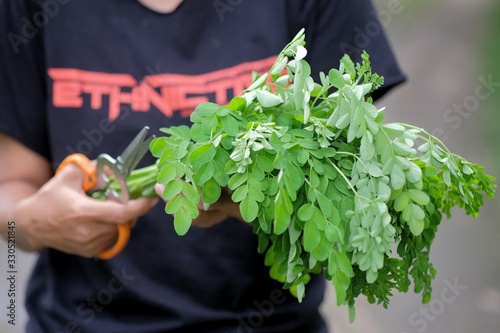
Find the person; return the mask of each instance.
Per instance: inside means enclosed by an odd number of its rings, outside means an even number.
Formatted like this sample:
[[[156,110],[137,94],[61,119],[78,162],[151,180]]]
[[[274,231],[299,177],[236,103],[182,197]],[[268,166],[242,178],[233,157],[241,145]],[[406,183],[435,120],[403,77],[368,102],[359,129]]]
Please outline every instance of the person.
[[[313,276],[306,288],[307,295],[301,304],[270,277],[262,256],[257,253],[257,240],[250,227],[238,219],[238,208],[228,199],[221,200],[197,218],[195,224],[206,228],[193,227],[183,238],[174,233],[172,222],[157,199],[136,199],[124,204],[91,199],[81,188],[83,174],[77,167],[69,166],[55,176],[53,171],[67,155],[78,152],[94,160],[101,152],[116,156],[145,124],[157,132],[160,127],[189,123],[189,115],[200,102],[211,101],[223,104],[250,84],[252,71],[263,72],[269,69],[279,51],[303,26],[306,30],[308,60],[315,74],[338,66],[340,58],[347,52],[357,61],[364,48],[370,55],[374,71],[385,77],[385,86],[373,97],[377,98],[404,80],[370,0],[303,0],[299,1],[183,0],[85,0],[0,0],[0,101],[0,231],[6,237],[9,222],[15,221],[17,246],[27,251],[37,251],[39,256],[27,289],[26,307],[29,315],[26,331],[30,333],[65,332],[139,332],[143,333],[174,332],[328,332],[325,323],[318,310],[324,291],[323,276]],[[134,225],[129,243],[120,254],[109,260],[95,260],[94,256],[114,242],[118,222]],[[139,166],[151,165],[155,160],[148,154]]]

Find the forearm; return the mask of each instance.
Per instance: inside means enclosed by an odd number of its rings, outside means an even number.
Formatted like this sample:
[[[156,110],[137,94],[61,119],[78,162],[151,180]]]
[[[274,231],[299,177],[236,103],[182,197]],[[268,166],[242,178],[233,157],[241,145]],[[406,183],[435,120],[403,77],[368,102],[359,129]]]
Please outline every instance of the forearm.
[[[27,251],[37,251],[38,249],[33,247],[26,239],[24,229],[26,225],[30,221],[22,221],[18,218],[19,204],[25,199],[37,192],[38,188],[35,184],[26,181],[18,180],[11,180],[0,183],[0,234],[5,240],[8,236],[9,230],[9,221],[12,229],[12,222],[15,222],[15,228],[16,246],[21,249]]]

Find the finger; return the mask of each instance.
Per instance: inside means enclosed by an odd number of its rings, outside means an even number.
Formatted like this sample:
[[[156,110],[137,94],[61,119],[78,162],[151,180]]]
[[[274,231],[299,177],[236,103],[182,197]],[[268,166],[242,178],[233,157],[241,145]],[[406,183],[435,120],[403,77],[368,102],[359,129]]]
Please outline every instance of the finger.
[[[158,196],[162,198],[163,197],[162,195],[165,188],[165,186],[166,185],[157,183],[154,188],[156,193],[157,193]]]
[[[128,222],[128,223],[130,226],[130,228],[134,228],[136,225],[138,221],[137,217],[136,219],[134,219]]]
[[[205,227],[210,227],[225,220],[227,216],[224,212],[220,211],[216,210],[218,211],[207,211],[205,212],[201,211],[199,216],[196,218],[192,220],[192,225],[207,228]]]
[[[82,205],[85,207],[79,208],[87,212],[87,216],[105,223],[123,223],[135,219],[149,211],[152,207],[158,203],[159,199],[157,198],[142,198],[131,200],[124,204],[122,203],[111,201],[98,201],[89,198],[88,200],[82,200]]]
[[[128,201],[126,205],[127,206],[128,216],[130,216],[128,220],[135,219],[145,214],[146,213],[159,202],[159,198],[154,197],[156,198],[141,198],[133,200]]]
[[[77,165],[71,164],[67,164],[57,175],[57,180],[62,182],[66,184],[75,189],[80,189],[84,193],[82,186],[83,181],[84,177],[84,173]]]

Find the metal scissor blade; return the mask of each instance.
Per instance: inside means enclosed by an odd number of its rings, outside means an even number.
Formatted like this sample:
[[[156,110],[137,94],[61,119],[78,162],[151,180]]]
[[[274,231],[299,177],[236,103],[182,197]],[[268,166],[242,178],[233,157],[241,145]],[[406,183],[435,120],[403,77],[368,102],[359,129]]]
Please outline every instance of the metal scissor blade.
[[[136,136],[120,155],[116,159],[120,164],[120,168],[126,177],[137,165],[149,149],[149,144],[153,138],[152,136],[146,139],[149,131],[149,127],[145,126]]]
[[[145,140],[140,146],[137,150],[136,156],[134,161],[131,164],[128,169],[128,173],[132,172],[133,171],[144,156],[149,150],[149,146],[151,141],[156,137],[153,135],[146,139]]]

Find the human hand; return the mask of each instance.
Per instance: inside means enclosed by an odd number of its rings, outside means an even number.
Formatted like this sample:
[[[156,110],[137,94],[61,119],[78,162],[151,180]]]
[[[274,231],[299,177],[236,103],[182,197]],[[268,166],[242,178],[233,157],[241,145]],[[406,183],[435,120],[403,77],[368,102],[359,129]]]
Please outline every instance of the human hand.
[[[199,212],[199,216],[192,221],[192,225],[200,227],[210,227],[223,221],[230,217],[233,217],[243,221],[239,209],[239,205],[231,200],[231,196],[227,190],[223,188],[222,191],[221,196],[217,202],[210,205],[206,211],[201,202],[198,206]],[[161,198],[164,189],[166,185],[158,184],[154,187],[157,193]]]
[[[127,223],[134,225],[137,218],[151,209],[157,202],[158,198],[143,198],[129,201],[125,204],[111,201],[100,201],[89,197],[82,188],[83,173],[77,166],[68,165],[62,171],[52,178],[34,194],[20,201],[13,210],[21,233],[32,249],[39,250],[48,247],[56,249],[66,253],[78,255],[89,258],[97,256],[100,252],[113,244],[117,236],[117,224]]]

